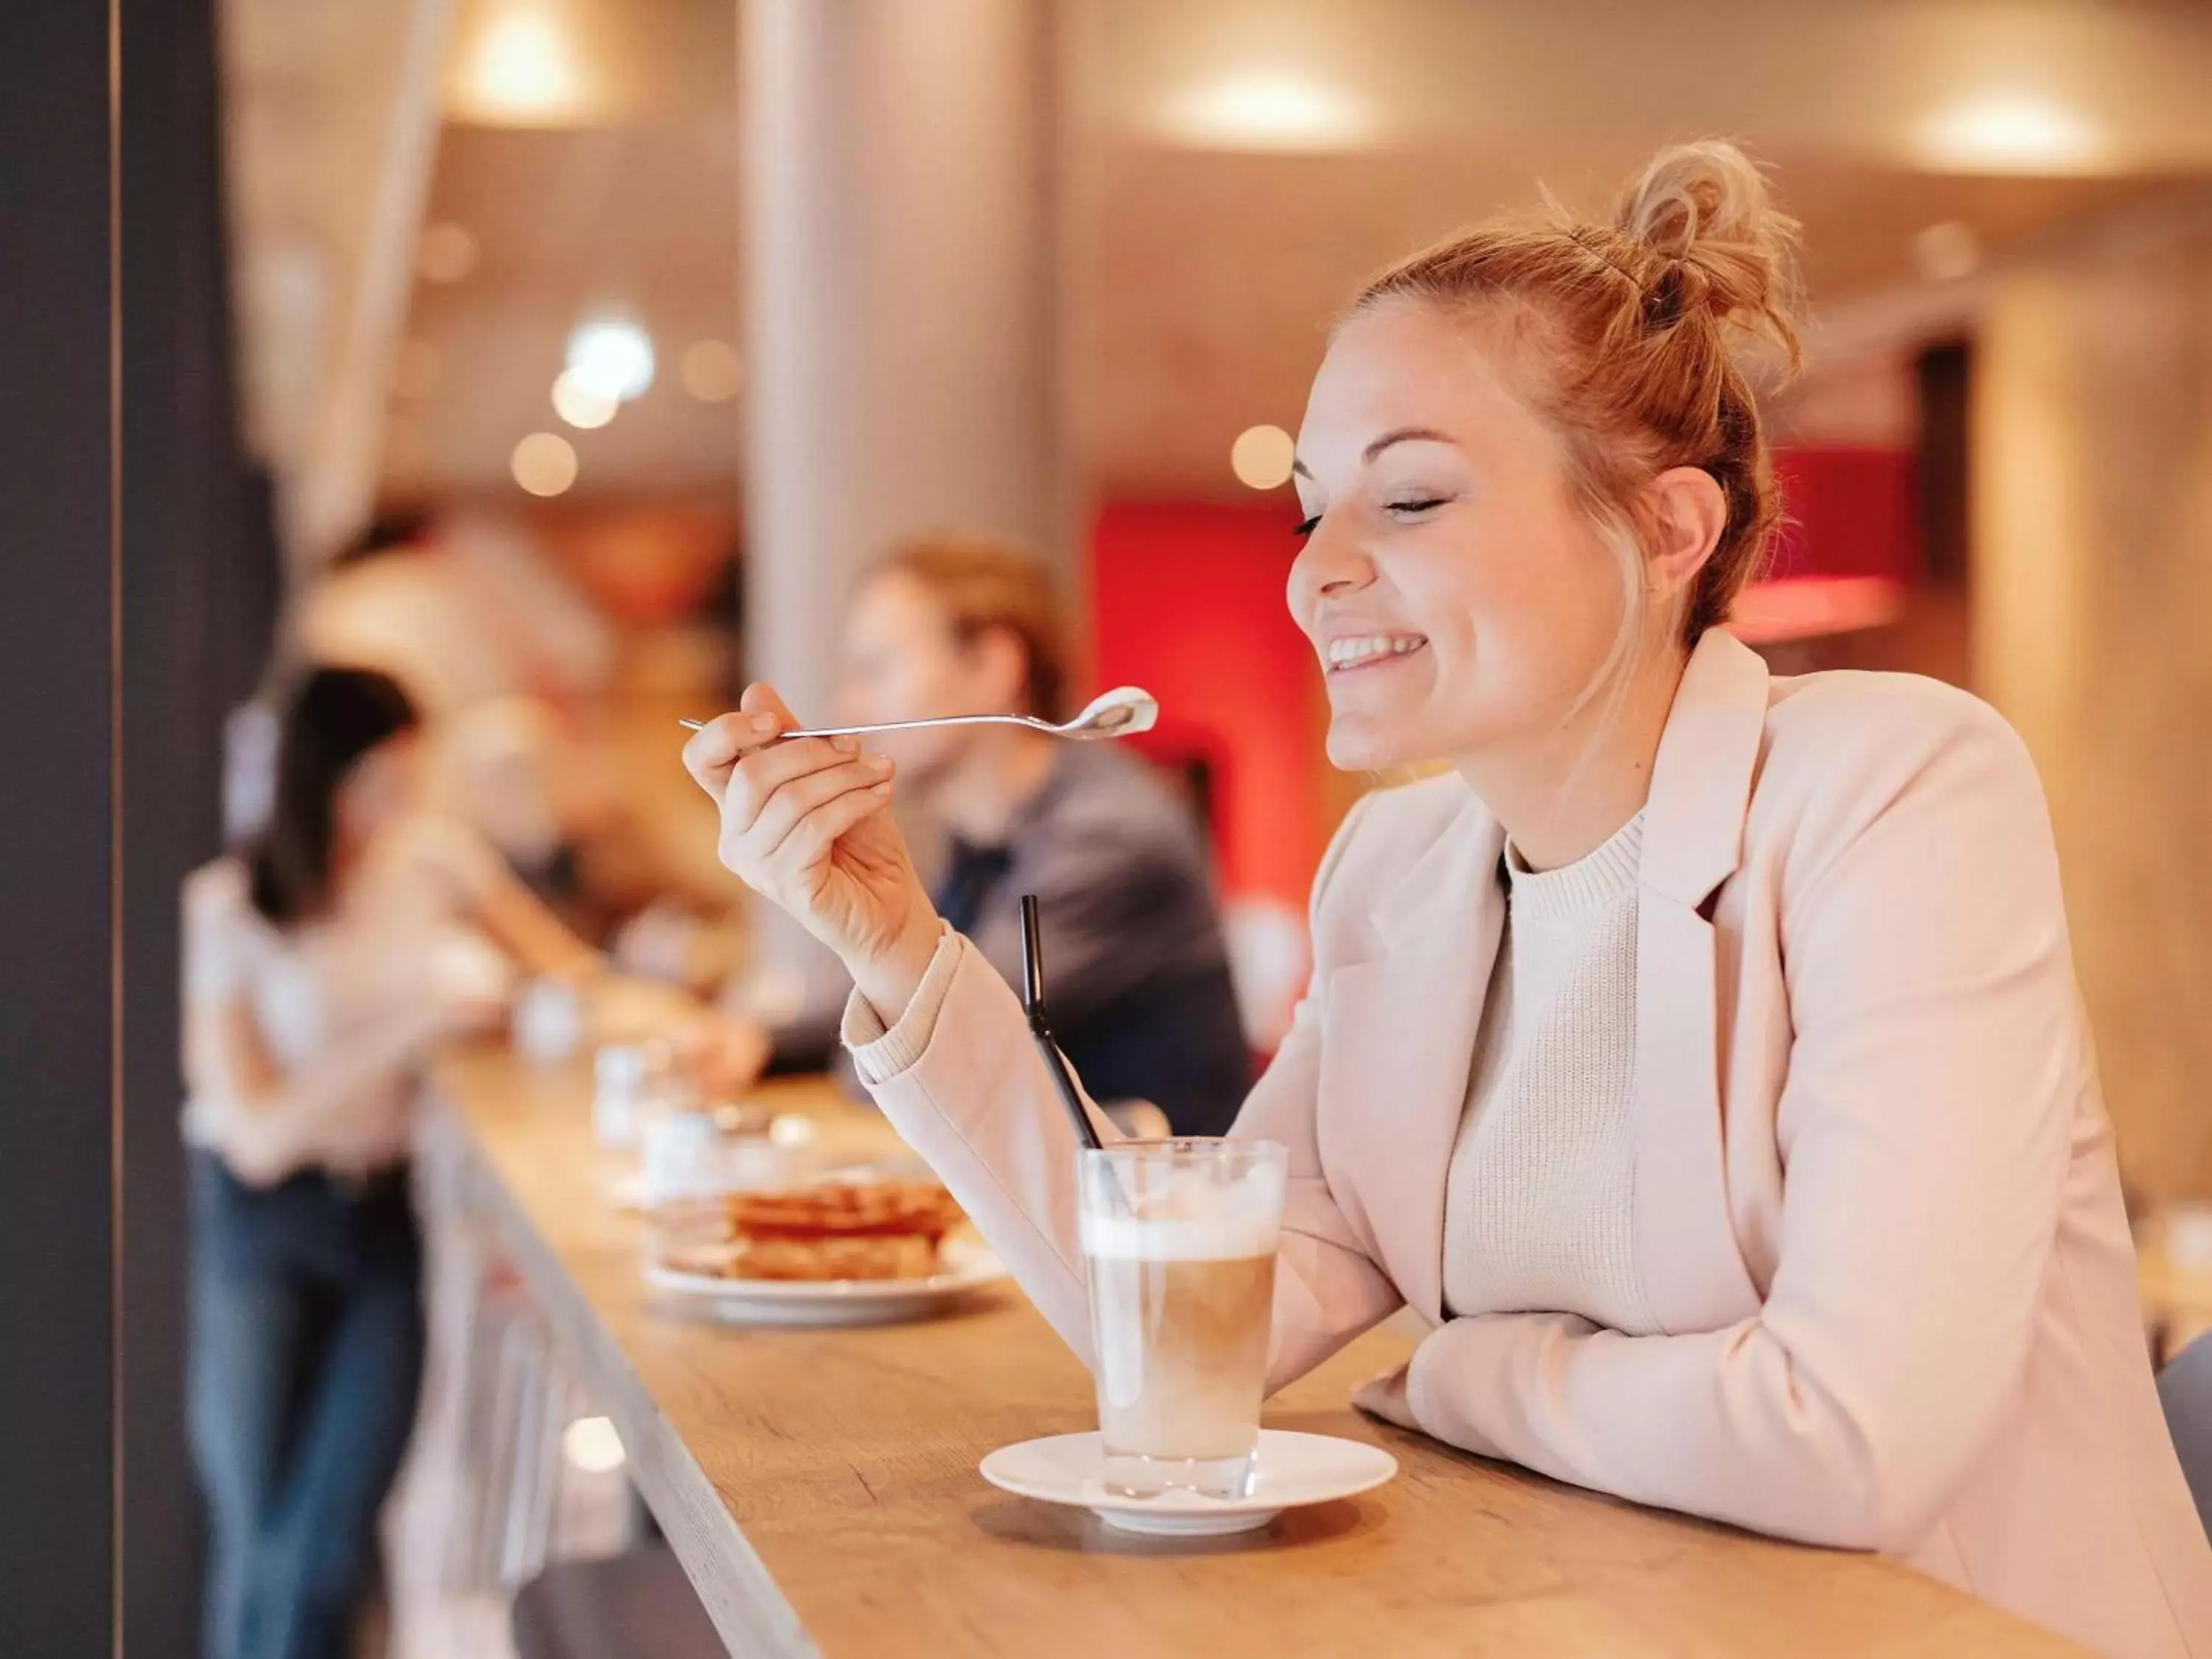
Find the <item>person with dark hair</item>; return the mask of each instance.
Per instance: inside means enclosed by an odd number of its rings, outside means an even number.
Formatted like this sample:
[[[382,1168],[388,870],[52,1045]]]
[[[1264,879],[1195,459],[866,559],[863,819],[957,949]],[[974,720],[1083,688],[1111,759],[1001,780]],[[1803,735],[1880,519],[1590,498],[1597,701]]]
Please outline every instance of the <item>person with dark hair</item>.
[[[599,957],[545,912],[483,842],[416,807],[417,713],[393,679],[371,671],[323,668],[308,672],[278,708],[264,823],[234,853],[195,872],[185,887],[185,1133],[194,1152],[190,1433],[212,1522],[205,1659],[333,1659],[347,1651],[382,1501],[400,1463],[414,1417],[423,1355],[420,1241],[409,1191],[410,1109],[419,1066],[437,1042],[499,1018],[518,972],[580,980],[598,973]]]
[[[996,726],[899,732],[880,740],[921,810],[946,831],[946,859],[933,894],[937,907],[1011,982],[1020,970],[1019,898],[1036,893],[1059,1039],[1102,1101],[1152,1103],[1178,1134],[1217,1133],[1227,1127],[1249,1082],[1252,1061],[1237,1005],[1202,830],[1194,813],[1160,773],[1113,745],[1064,744],[1022,727]],[[838,714],[853,724],[1010,711],[1058,721],[1067,713],[1068,652],[1059,600],[1043,566],[1018,550],[975,536],[931,535],[894,549],[858,588],[845,625]],[[768,1064],[774,1071],[821,1067],[836,1054],[840,1002],[789,1022],[774,1033]]]

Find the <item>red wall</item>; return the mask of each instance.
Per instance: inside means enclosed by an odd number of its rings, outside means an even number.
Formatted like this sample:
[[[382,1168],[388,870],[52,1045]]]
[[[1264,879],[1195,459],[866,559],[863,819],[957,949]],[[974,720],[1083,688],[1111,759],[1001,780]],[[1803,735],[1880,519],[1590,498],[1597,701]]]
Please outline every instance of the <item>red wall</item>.
[[[1775,459],[1787,514],[1767,574],[1772,579],[1875,575],[1910,583],[1921,570],[1912,453],[1909,451],[1871,447],[1809,446],[1779,451]]]
[[[1297,547],[1291,532],[1296,515],[1286,499],[1246,505],[1112,502],[1101,508],[1094,527],[1090,571],[1097,684],[1139,684],[1159,697],[1163,716],[1152,751],[1164,758],[1203,752],[1212,770],[1223,886],[1230,896],[1267,895],[1303,908],[1322,851],[1322,688],[1311,647],[1288,616],[1284,587]]]

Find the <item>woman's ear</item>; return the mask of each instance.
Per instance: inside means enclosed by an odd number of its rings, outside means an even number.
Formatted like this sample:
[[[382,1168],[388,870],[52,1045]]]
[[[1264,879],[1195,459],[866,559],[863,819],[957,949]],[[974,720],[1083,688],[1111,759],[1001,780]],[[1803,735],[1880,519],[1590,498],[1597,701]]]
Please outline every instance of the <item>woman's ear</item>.
[[[1718,481],[1700,467],[1680,466],[1659,473],[1647,490],[1648,526],[1647,566],[1653,597],[1664,601],[1686,592],[1712,554],[1728,522],[1727,496]]]

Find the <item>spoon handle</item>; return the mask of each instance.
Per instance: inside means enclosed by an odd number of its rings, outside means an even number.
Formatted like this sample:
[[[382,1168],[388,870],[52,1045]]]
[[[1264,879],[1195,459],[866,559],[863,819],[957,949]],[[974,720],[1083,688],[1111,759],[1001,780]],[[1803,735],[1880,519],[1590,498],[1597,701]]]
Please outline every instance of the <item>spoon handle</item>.
[[[807,728],[781,733],[778,741],[805,738],[866,735],[879,732],[935,727],[991,724],[1006,724],[1029,726],[1045,731],[1054,730],[1046,723],[1027,716],[1004,714],[985,714],[928,719],[868,725]],[[680,717],[679,725],[694,731],[701,729],[705,722]]]

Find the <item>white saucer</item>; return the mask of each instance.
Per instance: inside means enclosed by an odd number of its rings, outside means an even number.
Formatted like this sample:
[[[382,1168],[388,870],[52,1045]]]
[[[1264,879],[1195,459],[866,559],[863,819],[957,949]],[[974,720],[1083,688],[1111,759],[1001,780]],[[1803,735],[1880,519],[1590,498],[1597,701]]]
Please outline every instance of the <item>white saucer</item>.
[[[687,1273],[648,1263],[644,1269],[647,1282],[658,1290],[691,1303],[719,1320],[736,1324],[830,1326],[889,1323],[932,1316],[974,1290],[1004,1279],[1006,1271],[995,1257],[980,1244],[956,1238],[943,1245],[944,1272],[925,1279],[822,1281],[752,1280]]]
[[[1263,1429],[1259,1432],[1254,1492],[1246,1498],[1222,1499],[1181,1491],[1147,1499],[1119,1497],[1104,1489],[1099,1480],[1103,1462],[1102,1439],[1097,1431],[1038,1438],[1000,1449],[985,1456],[980,1467],[985,1479],[1003,1490],[1043,1502],[1088,1508],[1109,1527],[1133,1533],[1173,1537],[1221,1536],[1263,1528],[1285,1509],[1346,1498],[1380,1486],[1396,1474],[1398,1464],[1389,1452],[1364,1442],[1307,1433]]]

